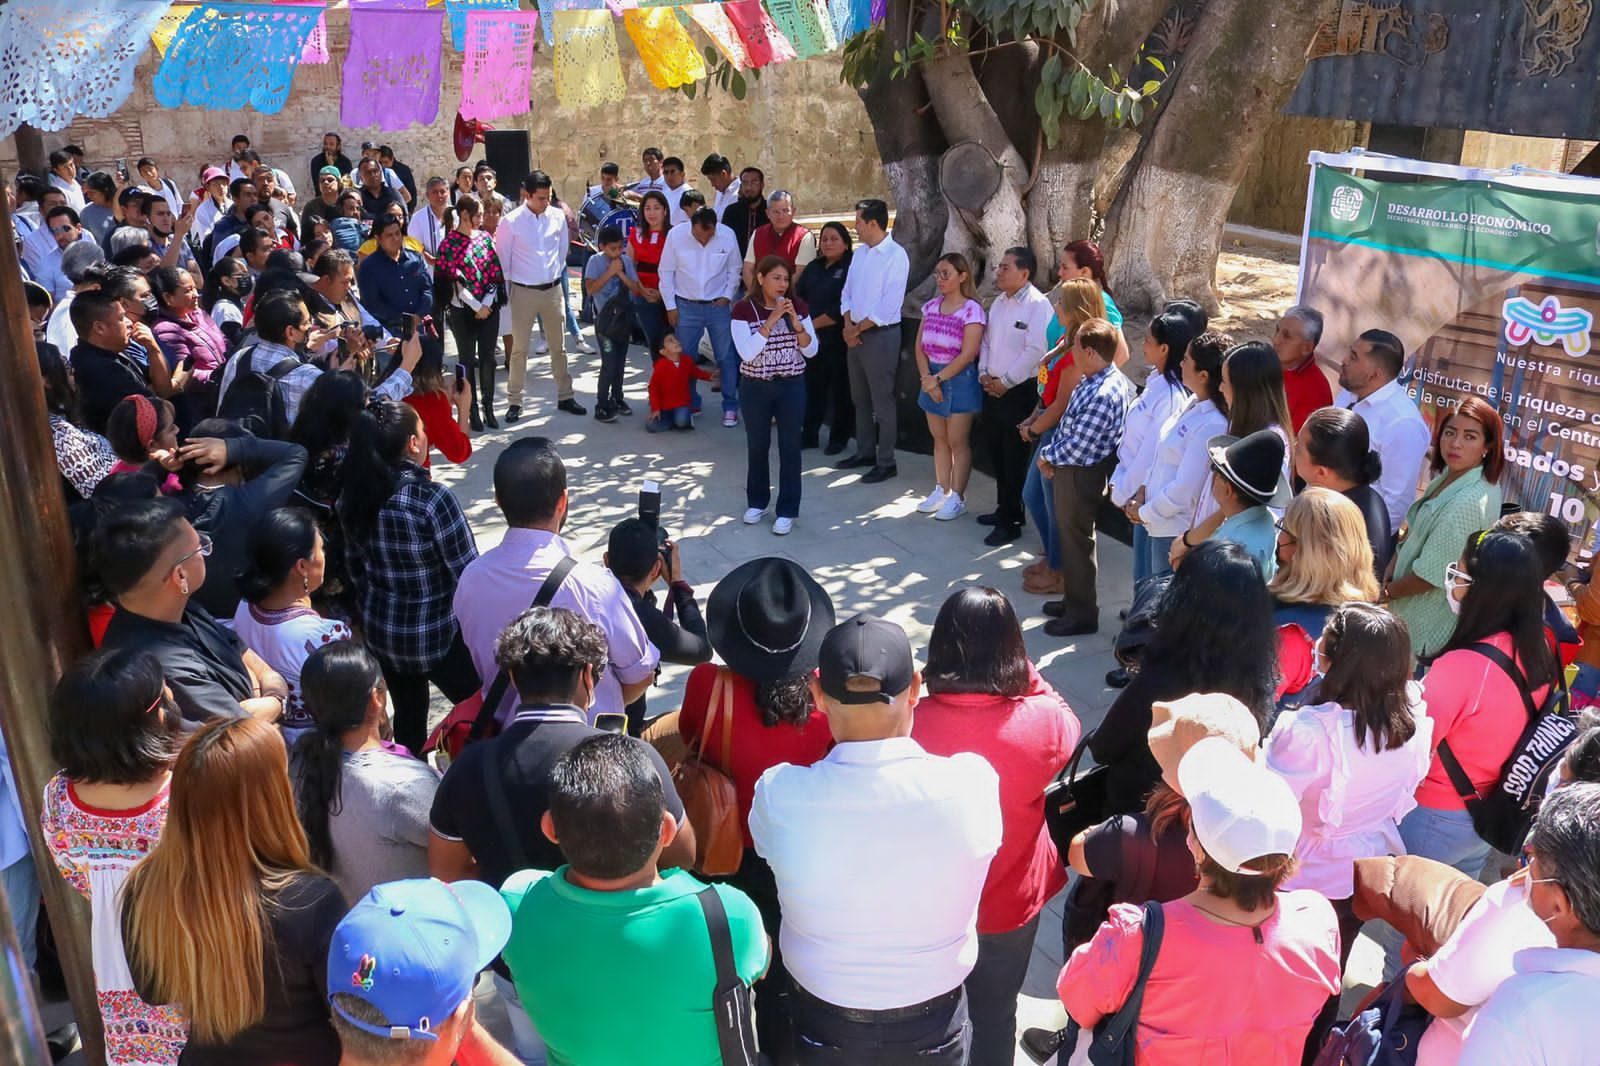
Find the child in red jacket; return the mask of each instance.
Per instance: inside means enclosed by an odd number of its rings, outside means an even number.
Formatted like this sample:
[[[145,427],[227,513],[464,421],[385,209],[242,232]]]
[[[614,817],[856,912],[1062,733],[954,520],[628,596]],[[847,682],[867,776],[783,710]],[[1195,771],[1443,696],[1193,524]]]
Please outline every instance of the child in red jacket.
[[[712,380],[712,374],[698,366],[686,354],[674,334],[668,332],[663,339],[660,352],[654,363],[648,389],[650,416],[645,425],[646,431],[654,433],[669,429],[692,430],[690,379]]]

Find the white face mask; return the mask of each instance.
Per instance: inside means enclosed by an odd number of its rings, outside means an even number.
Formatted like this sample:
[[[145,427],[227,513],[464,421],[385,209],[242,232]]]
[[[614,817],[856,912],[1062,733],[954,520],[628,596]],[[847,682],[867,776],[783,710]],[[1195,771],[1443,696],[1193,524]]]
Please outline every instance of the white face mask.
[[[1459,616],[1462,608],[1462,600],[1457,598],[1456,592],[1460,590],[1464,593],[1470,582],[1458,581],[1451,572],[1447,571],[1444,580],[1444,589],[1449,609],[1453,615]]]
[[[1319,676],[1326,676],[1328,669],[1328,664],[1325,658],[1323,647],[1323,642],[1320,638],[1314,645],[1313,650],[1313,669],[1315,674]]]

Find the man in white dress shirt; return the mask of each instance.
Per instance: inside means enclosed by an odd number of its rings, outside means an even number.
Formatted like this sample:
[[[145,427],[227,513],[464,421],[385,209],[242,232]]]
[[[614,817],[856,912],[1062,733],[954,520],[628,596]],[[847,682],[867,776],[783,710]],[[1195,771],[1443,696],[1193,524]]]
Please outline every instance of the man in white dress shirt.
[[[509,285],[513,343],[507,386],[507,423],[519,420],[527,369],[528,349],[536,317],[540,319],[558,395],[558,410],[581,416],[588,411],[575,400],[564,347],[565,310],[561,286],[566,285],[566,257],[569,238],[565,212],[551,204],[552,180],[544,171],[534,170],[521,181],[521,205],[504,215],[494,235],[495,250]]]
[[[683,194],[690,189],[686,182],[684,165],[681,159],[675,156],[666,158],[662,165],[662,176],[667,186],[663,191],[669,206],[669,221],[671,225],[678,225],[688,221],[688,216],[682,204]]]
[[[909,266],[908,254],[888,234],[888,206],[883,200],[869,199],[857,203],[856,230],[862,242],[854,254],[841,299],[851,394],[856,410],[855,454],[835,464],[836,469],[872,467],[860,480],[864,483],[878,483],[896,476],[897,409],[894,385],[901,354],[901,313],[906,294]]]
[[[756,785],[748,826],[756,850],[771,866],[783,912],[780,946],[793,982],[791,1007],[799,1064],[966,1063],[967,1004],[963,985],[977,958],[976,910],[991,860],[1002,838],[997,775],[987,761],[969,752],[945,758],[928,754],[909,734],[920,687],[908,639],[900,626],[862,614],[830,630],[821,645],[811,690],[837,744],[825,758],[811,766],[781,764],[766,771]]]
[[[1032,450],[1016,428],[1030,415],[1038,399],[1037,374],[1045,353],[1048,329],[1055,313],[1047,297],[1031,283],[1037,267],[1036,257],[1027,247],[1008,248],[995,272],[1000,293],[992,303],[979,361],[980,381],[985,396],[978,425],[980,438],[987,441],[995,468],[998,503],[994,512],[979,517],[978,522],[993,527],[983,543],[994,547],[1019,539],[1024,521],[1022,494]]]
[[[1335,406],[1347,408],[1362,416],[1369,429],[1372,447],[1383,459],[1383,471],[1375,487],[1387,506],[1393,530],[1399,530],[1409,507],[1417,496],[1421,475],[1431,441],[1428,427],[1416,404],[1397,380],[1405,365],[1404,347],[1398,337],[1386,330],[1374,329],[1362,332],[1340,366]]]
[[[713,153],[705,158],[700,171],[715,191],[715,197],[711,205],[720,220],[724,211],[739,199],[739,182],[727,157],[717,153]]]
[[[425,202],[423,208],[411,215],[406,233],[422,245],[424,258],[427,264],[432,267],[441,241],[449,232],[444,216],[449,200],[449,184],[443,177],[436,176],[429,179],[425,187]]]
[[[738,425],[738,359],[731,337],[731,303],[740,279],[740,256],[737,242],[731,230],[717,222],[714,211],[704,205],[695,210],[687,224],[672,228],[665,241],[659,265],[659,288],[668,321],[685,353],[698,353],[702,336],[708,334],[720,373],[723,426],[730,427]],[[692,401],[698,405],[698,395],[691,380]]]

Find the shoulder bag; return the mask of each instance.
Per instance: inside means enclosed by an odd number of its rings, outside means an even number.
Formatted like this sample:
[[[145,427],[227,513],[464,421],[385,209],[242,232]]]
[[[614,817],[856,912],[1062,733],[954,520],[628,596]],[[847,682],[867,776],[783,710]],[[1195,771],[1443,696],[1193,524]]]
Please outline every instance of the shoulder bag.
[[[722,901],[715,888],[710,885],[695,894],[704,915],[709,933],[716,973],[716,983],[713,999],[721,1062],[726,1066],[757,1066],[767,1061],[758,1053],[753,1022],[753,999],[751,987],[739,975],[734,954],[730,924]]]
[[[1525,675],[1508,655],[1490,643],[1478,642],[1467,648],[1491,660],[1511,678],[1523,700],[1527,721],[1495,783],[1486,794],[1480,795],[1446,741],[1439,742],[1437,753],[1454,789],[1463,801],[1479,837],[1503,853],[1516,855],[1535,817],[1551,774],[1557,769],[1564,754],[1579,732],[1578,723],[1569,715],[1570,699],[1563,675],[1552,683],[1543,707],[1536,707]]]
[[[727,876],[737,871],[743,859],[744,844],[738,797],[734,781],[724,768],[731,765],[731,740],[734,686],[727,670],[718,667],[710,695],[704,721],[685,757],[672,771],[673,784],[684,806],[685,814],[695,833],[695,871],[706,876]],[[709,762],[704,755],[706,744],[716,733],[720,715],[720,767]]]
[[[1359,1011],[1344,1027],[1333,1029],[1313,1062],[1313,1066],[1412,1066],[1416,1063],[1420,1039],[1432,1020],[1430,1015],[1419,1005],[1408,1003],[1404,995],[1404,976],[1403,972],[1373,998],[1369,1006]]]
[[[1107,807],[1108,770],[1103,766],[1095,766],[1079,774],[1079,767],[1094,733],[1090,733],[1082,738],[1069,761],[1045,788],[1045,821],[1061,862],[1065,865],[1071,841],[1077,834],[1104,821],[1109,815]]]
[[[1102,1019],[1094,1028],[1086,1054],[1091,1066],[1134,1066],[1136,1060],[1134,1035],[1149,977],[1159,953],[1164,933],[1164,915],[1161,902],[1149,901],[1143,904],[1143,939],[1138,975],[1124,1003],[1115,1013]],[[1047,1063],[1054,1054],[1056,1062],[1065,1063],[1072,1058],[1082,1030],[1076,1021],[1070,1019],[1066,1028],[1055,1032],[1032,1028],[1023,1035],[1022,1048],[1035,1063]]]
[[[496,711],[504,697],[510,682],[508,671],[498,670],[486,693],[473,695],[455,706],[429,737],[424,746],[424,753],[442,749],[450,758],[455,758],[466,745],[497,734],[499,729],[494,720]],[[529,608],[548,605],[579,560],[567,555],[561,559],[545,578]]]

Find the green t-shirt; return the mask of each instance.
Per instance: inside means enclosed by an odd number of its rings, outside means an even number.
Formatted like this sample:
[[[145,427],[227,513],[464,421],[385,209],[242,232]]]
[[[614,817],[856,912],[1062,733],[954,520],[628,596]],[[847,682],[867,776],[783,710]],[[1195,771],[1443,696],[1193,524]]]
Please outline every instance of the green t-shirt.
[[[510,876],[500,890],[513,915],[512,933],[503,953],[525,1010],[545,1042],[550,1066],[632,1066],[644,1060],[683,1066],[719,1066],[721,1059],[713,1010],[715,967],[703,911],[694,895],[706,886],[684,871],[675,869],[650,888],[623,892],[598,892],[570,884],[564,866],[553,872],[526,870]],[[762,976],[769,962],[769,946],[757,907],[739,890],[720,884],[715,888],[727,911],[738,973],[748,982]]]

